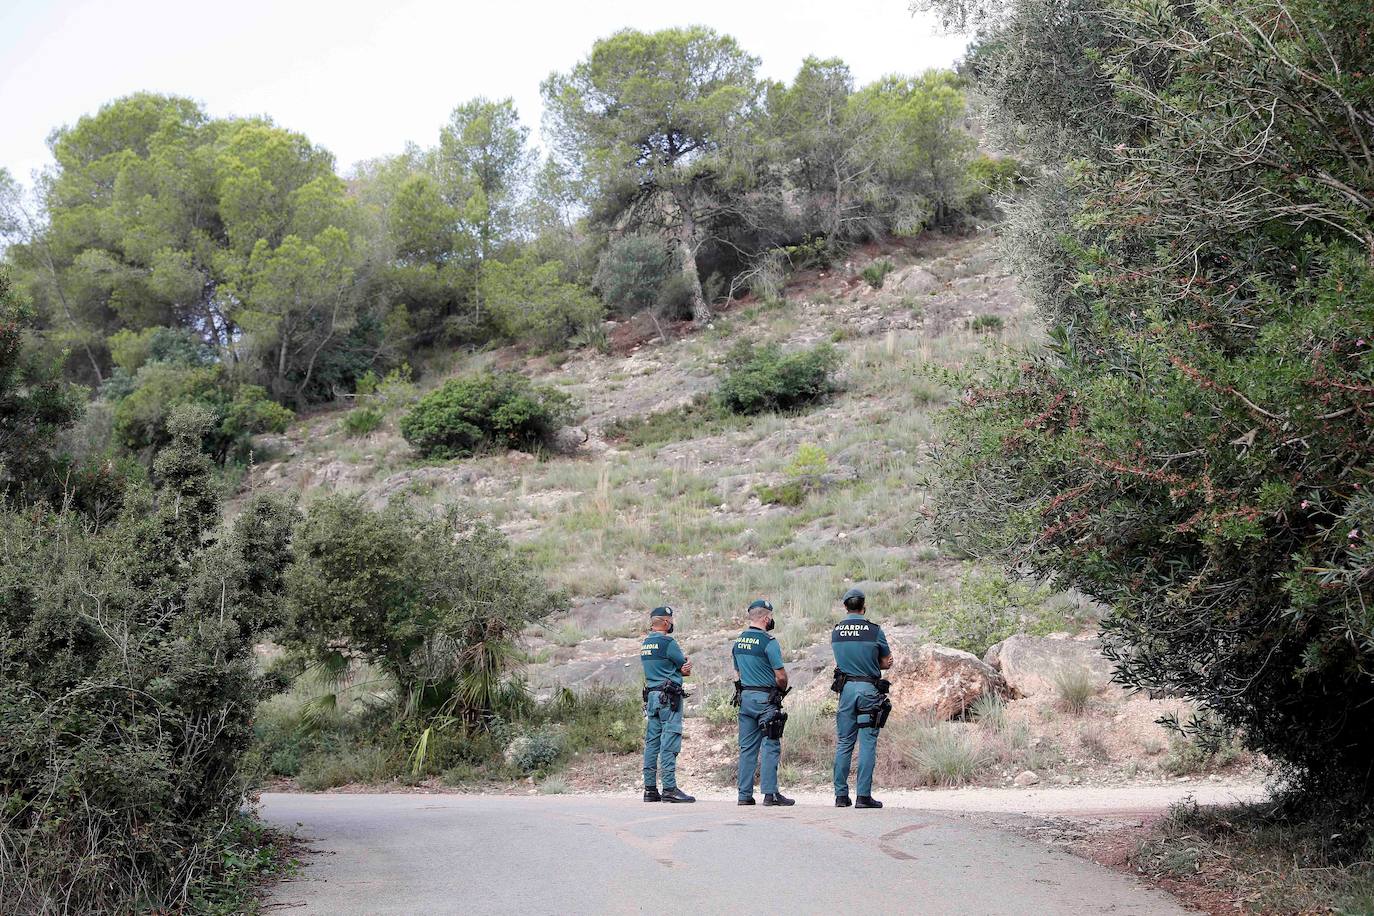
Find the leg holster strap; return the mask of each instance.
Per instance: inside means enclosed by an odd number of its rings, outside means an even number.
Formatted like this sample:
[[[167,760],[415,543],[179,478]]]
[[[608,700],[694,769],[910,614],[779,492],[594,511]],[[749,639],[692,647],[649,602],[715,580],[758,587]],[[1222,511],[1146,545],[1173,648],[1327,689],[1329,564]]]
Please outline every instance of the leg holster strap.
[[[886,723],[892,709],[892,702],[884,693],[875,695],[866,695],[858,698],[855,708],[859,728],[868,728],[881,729]]]

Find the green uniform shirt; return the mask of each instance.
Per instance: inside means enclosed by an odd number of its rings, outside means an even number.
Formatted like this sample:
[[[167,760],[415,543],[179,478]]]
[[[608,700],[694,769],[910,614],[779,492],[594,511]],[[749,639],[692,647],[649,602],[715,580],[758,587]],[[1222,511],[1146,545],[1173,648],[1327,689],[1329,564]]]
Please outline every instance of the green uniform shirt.
[[[880,659],[891,654],[888,642],[880,627],[859,614],[849,614],[832,629],[831,645],[837,667],[845,673],[854,676],[877,678],[881,676]]]
[[[776,682],[774,671],[784,667],[781,650],[776,640],[763,629],[751,626],[740,634],[733,643],[732,658],[741,683],[746,686],[773,687]]]
[[[641,648],[641,658],[646,684],[651,687],[669,680],[681,685],[683,681],[681,668],[687,659],[675,639],[664,633],[652,632],[644,638]]]

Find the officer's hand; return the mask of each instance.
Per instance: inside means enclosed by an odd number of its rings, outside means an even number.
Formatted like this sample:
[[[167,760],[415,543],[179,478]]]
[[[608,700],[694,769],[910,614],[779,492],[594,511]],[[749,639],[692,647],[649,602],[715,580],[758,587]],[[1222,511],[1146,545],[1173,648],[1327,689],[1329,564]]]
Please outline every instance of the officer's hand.
[[[692,664],[689,658],[683,664],[681,667],[681,673],[685,676],[690,676],[692,669]]]

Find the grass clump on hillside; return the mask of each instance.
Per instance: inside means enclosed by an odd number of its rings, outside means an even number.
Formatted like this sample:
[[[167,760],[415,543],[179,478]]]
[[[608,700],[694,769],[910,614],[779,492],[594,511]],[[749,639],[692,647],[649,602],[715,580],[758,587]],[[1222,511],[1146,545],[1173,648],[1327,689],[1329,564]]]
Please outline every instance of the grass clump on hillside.
[[[400,421],[400,430],[406,440],[425,457],[442,459],[469,456],[482,447],[527,448],[547,444],[555,432],[570,420],[572,408],[569,396],[550,387],[536,385],[516,373],[485,372],[477,375],[454,379],[422,398]]]
[[[1057,672],[1053,679],[1056,697],[1056,704],[1059,709],[1070,714],[1077,715],[1086,711],[1092,699],[1098,692],[1098,684],[1091,672],[1080,668],[1071,668]]]
[[[833,374],[839,363],[839,355],[830,344],[821,344],[807,350],[786,354],[775,344],[756,346],[748,342],[742,342],[731,350],[728,359],[730,371],[717,390],[718,401],[728,410],[737,414],[752,414],[793,409],[814,403],[828,396],[835,390]]]
[[[890,261],[885,259],[875,261],[864,267],[861,272],[861,276],[870,287],[876,290],[881,289],[884,284],[887,275],[895,269]]]

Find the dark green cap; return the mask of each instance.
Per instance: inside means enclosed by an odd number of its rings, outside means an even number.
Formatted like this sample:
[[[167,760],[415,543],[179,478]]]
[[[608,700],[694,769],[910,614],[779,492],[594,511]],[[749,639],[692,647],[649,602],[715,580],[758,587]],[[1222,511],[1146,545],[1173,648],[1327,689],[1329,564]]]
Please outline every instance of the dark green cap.
[[[651,618],[666,617],[673,618],[674,612],[672,607],[664,605],[654,608],[651,612]]]
[[[861,601],[865,601],[865,593],[860,589],[856,587],[854,588],[850,588],[843,596],[842,601],[848,602],[854,599]]]
[[[771,603],[766,599],[759,598],[755,600],[748,606],[747,610],[751,611],[758,608],[762,608],[772,612],[774,609]]]

